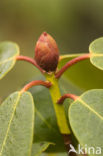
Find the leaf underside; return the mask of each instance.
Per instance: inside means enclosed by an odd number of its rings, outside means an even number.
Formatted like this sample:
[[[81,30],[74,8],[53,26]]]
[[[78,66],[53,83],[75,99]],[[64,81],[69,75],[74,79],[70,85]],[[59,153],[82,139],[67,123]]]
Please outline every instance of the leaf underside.
[[[91,55],[90,58],[91,63],[98,68],[102,70],[103,70],[103,37],[99,38],[95,40],[90,44],[89,49]]]
[[[0,45],[0,79],[2,79],[13,67],[16,61],[15,58],[18,54],[19,56],[19,48],[17,44],[12,42],[1,42]]]
[[[69,109],[68,115],[69,115],[70,124],[73,131],[80,144],[85,148],[85,145],[87,145],[87,147],[94,147],[96,152],[96,148],[99,147],[103,150],[103,89],[96,89],[85,92],[83,95],[82,95],[74,102],[71,105]],[[92,152],[91,152],[90,156],[96,155],[97,154],[92,154]],[[101,155],[102,156],[103,156],[103,151]]]
[[[29,156],[31,153],[32,144],[33,134],[34,116],[34,106],[32,97],[30,93],[28,92],[23,93],[17,92],[16,92],[12,94],[1,104],[0,109],[0,149],[0,156]]]

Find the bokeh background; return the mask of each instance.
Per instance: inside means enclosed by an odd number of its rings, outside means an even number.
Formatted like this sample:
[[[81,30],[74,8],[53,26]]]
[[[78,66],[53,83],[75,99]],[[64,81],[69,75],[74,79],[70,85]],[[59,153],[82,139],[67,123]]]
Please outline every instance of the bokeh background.
[[[76,53],[80,53],[88,52],[88,47],[90,42],[95,39],[99,37],[103,36],[103,0],[20,0],[22,1],[16,0],[0,0],[0,41],[9,40],[15,42],[17,42],[20,47],[20,51],[22,55],[27,55],[34,58],[34,50],[35,44],[38,38],[43,31],[50,33],[54,37],[58,44],[61,54]],[[0,81],[0,97],[3,98],[12,92],[19,89],[24,83],[35,76],[38,77],[38,71],[31,65],[25,62],[17,62],[14,68],[4,79]]]

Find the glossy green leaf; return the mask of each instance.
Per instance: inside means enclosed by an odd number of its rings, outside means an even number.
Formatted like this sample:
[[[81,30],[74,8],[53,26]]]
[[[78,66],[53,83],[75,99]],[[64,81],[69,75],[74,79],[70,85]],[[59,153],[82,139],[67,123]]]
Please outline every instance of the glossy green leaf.
[[[19,56],[19,48],[17,44],[10,42],[1,42],[0,45],[0,79],[2,79],[13,67],[16,61],[15,58],[18,54]]]
[[[33,137],[34,117],[34,106],[32,97],[30,93],[28,92],[23,93],[17,92],[16,92],[12,94],[1,104],[0,109],[0,149],[0,156],[27,156],[31,154],[32,143]]]
[[[79,88],[82,90],[86,90],[90,89],[101,88],[99,89],[103,88],[103,71],[101,70],[100,70],[91,64],[90,59],[86,60],[79,62],[71,67],[64,73],[62,77],[66,78],[64,79],[68,81],[69,81]],[[74,58],[75,57],[77,56],[75,55],[65,55],[64,57],[63,55],[63,59],[59,62],[59,69],[64,65],[70,60]]]
[[[89,49],[91,55],[90,56],[90,60],[93,65],[102,70],[103,70],[103,37],[99,38],[95,40],[90,44]]]
[[[32,149],[32,155],[30,156],[40,156],[49,146],[50,145],[53,143],[45,142],[41,142],[33,144]]]
[[[91,156],[95,155],[94,156],[98,155],[96,153],[97,147],[100,147],[102,151],[102,152],[101,156],[103,156],[103,89],[96,89],[85,92],[83,95],[82,95],[75,101],[70,105],[68,114],[69,116],[70,124],[72,129],[80,144],[84,147],[84,149],[87,144],[87,148],[92,147],[94,147],[95,150],[94,155],[92,151],[89,155]]]

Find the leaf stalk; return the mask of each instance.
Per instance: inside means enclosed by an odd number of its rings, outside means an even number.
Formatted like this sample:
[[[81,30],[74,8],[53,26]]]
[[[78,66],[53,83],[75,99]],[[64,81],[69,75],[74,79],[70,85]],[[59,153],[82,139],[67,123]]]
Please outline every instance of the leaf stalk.
[[[23,92],[24,92],[30,89],[31,87],[39,85],[45,86],[46,88],[50,88],[52,86],[51,82],[39,80],[35,80],[37,81],[33,81],[24,86],[24,88],[20,91]]]
[[[36,67],[42,72],[40,73],[45,73],[45,71],[38,65],[34,59],[27,56],[24,56],[20,55],[16,57],[16,60],[22,60],[28,62],[32,64]]]
[[[66,98],[70,98],[74,100],[74,101],[79,97],[73,94],[65,94],[62,96],[61,97],[57,102],[59,104],[63,104],[63,103]]]

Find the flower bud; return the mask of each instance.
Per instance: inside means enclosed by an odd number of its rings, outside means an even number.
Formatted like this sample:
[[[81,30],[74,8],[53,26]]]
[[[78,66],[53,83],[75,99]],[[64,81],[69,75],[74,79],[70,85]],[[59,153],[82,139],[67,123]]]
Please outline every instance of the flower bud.
[[[35,51],[35,59],[38,65],[47,72],[51,72],[56,70],[58,64],[59,56],[59,51],[57,45],[55,41],[50,35],[45,32],[40,36],[40,37],[36,44]]]

